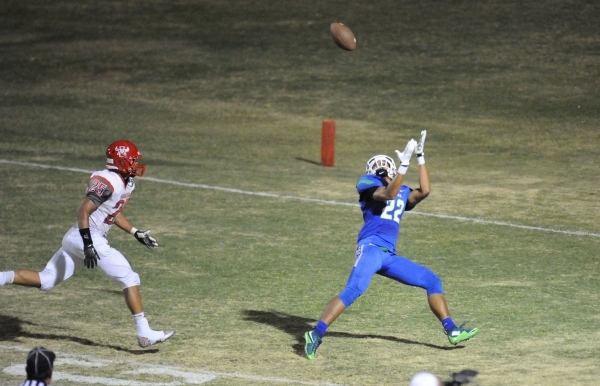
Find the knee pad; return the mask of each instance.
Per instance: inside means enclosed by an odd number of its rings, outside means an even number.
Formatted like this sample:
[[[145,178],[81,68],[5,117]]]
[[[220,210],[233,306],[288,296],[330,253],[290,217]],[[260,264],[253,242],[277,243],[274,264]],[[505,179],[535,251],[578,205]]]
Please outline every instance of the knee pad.
[[[427,295],[442,294],[443,294],[442,282],[440,278],[432,272],[430,272],[424,277],[425,283],[425,287],[427,291]]]
[[[122,289],[124,289],[135,286],[140,286],[141,282],[139,275],[135,272],[131,271],[126,275],[115,280],[117,280],[122,285]]]
[[[338,296],[342,301],[345,307],[349,307],[353,302],[361,296],[363,292],[359,291],[359,290],[354,288],[346,287]]]
[[[48,291],[58,284],[62,281],[58,277],[56,270],[45,268],[43,271],[39,272],[39,274],[41,285],[40,290],[44,291]]]

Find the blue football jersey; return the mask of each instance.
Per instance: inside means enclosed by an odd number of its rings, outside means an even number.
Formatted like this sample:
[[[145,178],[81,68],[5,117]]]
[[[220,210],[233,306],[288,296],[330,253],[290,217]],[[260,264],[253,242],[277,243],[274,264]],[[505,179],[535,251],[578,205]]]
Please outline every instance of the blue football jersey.
[[[394,252],[400,229],[400,221],[404,213],[408,197],[412,190],[410,187],[403,185],[400,190],[395,200],[388,200],[387,202],[371,200],[366,202],[360,197],[363,192],[374,187],[387,186],[387,181],[380,177],[375,175],[364,175],[358,179],[356,186],[359,196],[359,203],[363,214],[364,224],[358,235],[358,243],[361,244],[367,242],[384,247]]]

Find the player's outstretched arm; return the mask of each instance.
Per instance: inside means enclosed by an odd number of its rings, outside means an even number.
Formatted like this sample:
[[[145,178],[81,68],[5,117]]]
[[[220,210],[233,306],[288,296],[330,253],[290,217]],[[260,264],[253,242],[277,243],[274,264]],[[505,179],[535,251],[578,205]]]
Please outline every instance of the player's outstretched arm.
[[[115,225],[121,229],[130,234],[133,227],[125,215],[121,212],[115,219],[114,224]]]
[[[403,152],[396,150],[396,152],[400,160],[400,166],[396,175],[389,183],[387,186],[379,187],[373,194],[373,200],[380,201],[386,201],[395,199],[403,183],[405,174],[407,170],[413,153],[417,143],[413,138],[407,144]]]
[[[140,243],[151,249],[159,247],[155,238],[149,236],[150,230],[141,231],[136,228],[132,226],[128,219],[122,213],[116,218],[115,223],[118,227],[127,232],[132,234]]]
[[[416,148],[419,171],[419,177],[420,187],[412,191],[408,197],[407,206],[407,210],[411,209],[424,199],[430,194],[431,188],[430,178],[428,168],[425,162],[424,153],[424,149],[426,134],[426,130],[423,130],[419,141]]]

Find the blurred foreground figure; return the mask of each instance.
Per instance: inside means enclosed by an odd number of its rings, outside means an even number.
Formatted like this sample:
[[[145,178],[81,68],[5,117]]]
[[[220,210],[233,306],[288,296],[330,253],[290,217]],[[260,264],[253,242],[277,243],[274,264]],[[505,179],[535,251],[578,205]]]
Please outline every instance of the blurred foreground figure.
[[[31,350],[28,354],[26,362],[26,367],[27,379],[20,386],[45,386],[50,385],[52,377],[54,361],[56,357],[55,353],[48,349],[41,346],[38,346]]]
[[[431,373],[427,372],[417,372],[412,378],[410,382],[409,386],[442,386],[442,383],[439,378],[435,375]]]

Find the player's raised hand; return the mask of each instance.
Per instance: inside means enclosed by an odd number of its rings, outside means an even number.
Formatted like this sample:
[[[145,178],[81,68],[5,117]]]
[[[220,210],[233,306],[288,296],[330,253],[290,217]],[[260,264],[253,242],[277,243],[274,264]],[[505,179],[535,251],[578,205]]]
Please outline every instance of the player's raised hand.
[[[417,146],[417,141],[411,138],[406,145],[403,152],[400,152],[400,150],[396,150],[397,155],[400,160],[400,166],[398,169],[398,173],[402,174],[406,174],[406,172],[410,163],[410,159],[414,150]]]
[[[91,269],[95,268],[98,264],[98,260],[100,260],[100,258],[92,243],[84,247],[84,263],[87,268]]]
[[[158,245],[157,241],[153,237],[149,236],[150,230],[142,231],[136,229],[133,233],[134,237],[141,243],[150,249],[153,249],[158,247]]]
[[[407,144],[403,152],[396,150],[396,153],[400,161],[400,168],[398,169],[398,173],[405,174],[407,170],[413,153],[418,143],[412,138]]]
[[[416,152],[417,156],[424,154],[424,146],[427,133],[426,130],[422,130],[424,131],[421,131],[421,136],[416,148]]]
[[[419,165],[425,164],[424,153],[424,149],[425,141],[427,133],[426,130],[422,130],[424,131],[421,131],[421,136],[416,148],[416,152],[418,164]]]
[[[396,153],[400,160],[400,164],[403,166],[408,166],[410,162],[410,159],[417,145],[417,142],[413,139],[411,139],[407,144],[403,152],[396,150]]]

